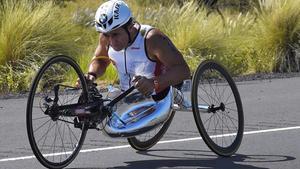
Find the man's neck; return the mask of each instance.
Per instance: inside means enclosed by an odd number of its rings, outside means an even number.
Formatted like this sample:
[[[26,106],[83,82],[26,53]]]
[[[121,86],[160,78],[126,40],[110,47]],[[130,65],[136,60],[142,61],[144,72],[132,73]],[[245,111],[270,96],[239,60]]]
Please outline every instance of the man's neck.
[[[132,31],[133,30],[131,34],[130,32],[130,37],[132,41],[127,45],[130,46],[134,41],[136,37],[139,32],[139,30],[141,26],[140,24],[136,22],[137,23],[134,23],[133,27]]]

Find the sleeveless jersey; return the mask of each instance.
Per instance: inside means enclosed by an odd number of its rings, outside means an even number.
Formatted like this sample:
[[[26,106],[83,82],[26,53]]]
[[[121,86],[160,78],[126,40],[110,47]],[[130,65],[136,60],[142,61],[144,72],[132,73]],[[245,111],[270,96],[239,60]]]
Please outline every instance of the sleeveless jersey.
[[[153,27],[146,25],[141,25],[137,35],[130,46],[120,51],[116,51],[111,47],[109,45],[108,54],[110,59],[114,65],[117,69],[120,82],[120,86],[122,90],[126,90],[133,85],[132,83],[133,77],[138,75],[147,77],[148,78],[152,78],[161,74],[163,68],[160,63],[152,60],[148,57],[146,49],[146,37],[148,33]]]

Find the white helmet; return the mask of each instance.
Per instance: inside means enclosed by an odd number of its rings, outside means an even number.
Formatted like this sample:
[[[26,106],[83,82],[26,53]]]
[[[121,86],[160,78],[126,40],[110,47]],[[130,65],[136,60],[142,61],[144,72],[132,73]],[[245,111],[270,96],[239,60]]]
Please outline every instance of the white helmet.
[[[101,5],[98,9],[95,16],[95,24],[96,30],[102,33],[107,33],[118,28],[119,28],[124,25],[131,20],[132,16],[132,15],[131,11],[128,6],[124,1],[120,0],[109,0]]]

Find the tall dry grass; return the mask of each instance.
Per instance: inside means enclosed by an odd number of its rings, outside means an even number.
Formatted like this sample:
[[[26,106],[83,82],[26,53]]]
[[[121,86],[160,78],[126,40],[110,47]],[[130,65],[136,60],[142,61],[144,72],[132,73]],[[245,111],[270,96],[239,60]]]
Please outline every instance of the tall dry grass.
[[[236,8],[230,9],[222,8],[223,19],[216,11],[207,15],[208,9],[191,0],[180,6],[169,1],[128,1],[135,17],[140,23],[153,25],[167,34],[184,56],[193,71],[202,60],[212,58],[221,62],[234,75],[262,72],[278,72],[299,71],[300,21],[300,0],[255,0],[250,9],[241,13]],[[16,91],[25,90],[38,66],[46,57],[60,53],[73,56],[81,66],[86,72],[97,43],[98,35],[92,26],[94,13],[103,0],[75,1],[66,2],[66,7],[59,7],[48,2],[30,4],[28,0],[22,0],[12,6],[6,5],[5,10],[1,10],[0,15],[0,91]],[[109,67],[105,76],[101,79],[110,82],[115,81],[117,74],[113,67]],[[9,0],[1,0],[9,5]],[[223,5],[228,1],[222,0]]]
[[[19,91],[26,90],[31,81],[33,75],[37,70],[41,62],[42,62],[48,57],[60,54],[70,55],[75,57],[83,52],[82,29],[71,23],[71,20],[60,13],[60,9],[51,2],[47,2],[35,4],[28,0],[14,1],[4,0],[2,4],[2,9],[0,12],[0,89],[2,92],[9,91]]]
[[[300,0],[292,0],[294,1],[286,0],[262,0],[260,2],[260,6],[257,10],[258,17],[257,22],[254,33],[252,34],[254,39],[253,40],[255,43],[254,47],[256,51],[265,51],[257,56],[257,60],[263,61],[257,69],[258,70],[262,69],[261,66],[268,65],[268,62],[273,64],[268,66],[268,71],[283,72],[299,71],[299,60],[297,61],[295,50],[300,43],[300,4]]]

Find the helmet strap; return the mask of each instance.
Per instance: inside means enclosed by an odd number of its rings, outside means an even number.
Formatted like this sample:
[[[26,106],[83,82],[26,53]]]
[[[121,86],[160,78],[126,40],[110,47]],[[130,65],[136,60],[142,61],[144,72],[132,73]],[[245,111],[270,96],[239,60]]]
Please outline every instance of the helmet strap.
[[[127,27],[123,27],[126,32],[128,36],[128,44],[131,44],[132,40],[131,37],[130,32],[129,32]]]
[[[121,27],[126,31],[126,32],[128,36],[128,44],[129,46],[132,42],[131,36],[129,30],[128,31],[128,26],[133,23],[133,19],[131,17],[128,22]]]

